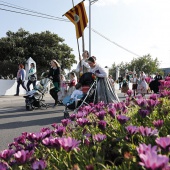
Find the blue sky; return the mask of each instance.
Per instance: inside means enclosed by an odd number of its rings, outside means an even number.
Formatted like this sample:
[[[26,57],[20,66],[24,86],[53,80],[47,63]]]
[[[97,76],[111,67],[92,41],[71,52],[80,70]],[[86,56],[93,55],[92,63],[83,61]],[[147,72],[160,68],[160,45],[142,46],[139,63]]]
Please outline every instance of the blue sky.
[[[157,57],[161,63],[161,67],[170,67],[170,9],[169,11],[170,4],[170,0],[99,0],[91,6],[91,27],[100,33],[111,40],[140,56],[150,54],[153,59]],[[75,29],[73,24],[68,22],[56,21],[7,12],[0,10],[1,27],[0,32],[0,37],[4,37],[8,30],[16,32],[19,28],[23,28],[31,33],[40,32],[48,30],[59,35],[61,37],[65,39],[65,43],[72,48],[77,60],[78,60],[78,54]],[[110,66],[115,62],[117,65],[121,62],[130,62],[133,58],[137,58],[138,56],[128,52],[108,41],[92,31],[91,34],[91,54],[97,57],[97,62],[104,67],[105,66]],[[67,18],[61,16],[72,7],[72,0],[14,0],[3,0],[6,2],[43,13],[66,19]],[[89,50],[89,31],[87,27],[84,32],[85,40],[85,48]],[[85,5],[88,17],[89,15],[89,0],[85,0]],[[79,0],[74,0],[75,5],[81,1]],[[0,5],[0,7],[12,10],[16,9],[11,9]],[[80,45],[81,48],[81,39],[79,39]],[[4,2],[0,1],[1,5]]]

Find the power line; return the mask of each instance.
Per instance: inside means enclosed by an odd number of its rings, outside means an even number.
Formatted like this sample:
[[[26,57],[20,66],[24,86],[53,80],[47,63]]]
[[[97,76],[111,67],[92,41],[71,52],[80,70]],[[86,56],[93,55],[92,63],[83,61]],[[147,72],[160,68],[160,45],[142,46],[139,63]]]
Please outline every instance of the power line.
[[[42,13],[35,11],[29,9],[14,5],[14,4],[3,2],[5,1],[0,1],[1,2],[8,4],[10,5],[0,4],[0,5],[13,8],[21,10],[28,12],[39,14],[40,14],[40,15],[36,15],[22,12],[10,10],[6,9],[0,8],[0,10],[8,11],[9,12],[18,13],[20,14],[32,16],[41,18],[54,20],[61,21],[70,22],[69,20],[54,16]],[[135,53],[130,50],[129,50],[126,48],[111,40],[97,31],[95,29],[91,28],[92,31],[108,41],[122,49],[138,57],[142,57],[141,56]],[[39,16],[41,15],[45,15],[43,16]]]
[[[67,22],[69,21],[64,20],[56,19],[58,18],[54,19],[56,18],[45,17],[37,15],[25,13],[17,11],[10,10],[6,9],[0,8],[0,10],[2,10],[10,12],[22,14],[32,16],[43,18],[48,19],[62,21]]]
[[[111,40],[97,31],[95,29],[91,28],[91,30],[105,39],[117,46],[130,53],[136,56],[141,57],[141,56],[133,52],[122,46]]]
[[[12,8],[22,10],[24,11],[33,13],[42,15],[47,16],[47,19],[55,18],[56,19],[63,21],[69,22],[69,20],[54,16],[46,14],[32,10],[18,6],[16,6],[16,5],[4,2],[5,1],[0,1],[1,2],[6,3],[6,4],[0,4],[0,5]],[[18,12],[17,13],[25,14],[26,13]],[[33,16],[38,16],[36,15],[30,15]],[[11,12],[15,12],[10,10],[9,10]],[[9,5],[5,5],[7,4],[11,4]]]

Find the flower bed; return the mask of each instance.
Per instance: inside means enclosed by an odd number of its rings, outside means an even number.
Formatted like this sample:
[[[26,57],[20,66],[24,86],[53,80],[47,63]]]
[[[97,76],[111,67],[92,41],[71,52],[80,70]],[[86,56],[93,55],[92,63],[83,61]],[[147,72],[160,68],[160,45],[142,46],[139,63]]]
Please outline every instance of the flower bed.
[[[72,169],[76,170],[80,169],[93,170],[100,170],[104,169],[115,170],[141,170],[145,169],[152,170],[166,170],[170,169],[169,159],[170,153],[170,125],[170,80],[161,81],[161,92],[159,95],[155,94],[150,95],[148,99],[138,96],[135,98],[131,97],[132,92],[128,91],[129,98],[127,97],[126,101],[115,104],[111,103],[107,105],[101,102],[95,105],[91,104],[80,109],[77,114],[70,115],[70,119],[63,119],[60,124],[53,124],[51,128],[44,128],[38,133],[31,133],[23,132],[21,136],[15,138],[13,143],[9,144],[9,148],[0,152],[0,169],[3,170],[9,169],[16,170],[20,169],[29,170],[31,169],[36,170],[48,169],[49,170],[63,170]]]

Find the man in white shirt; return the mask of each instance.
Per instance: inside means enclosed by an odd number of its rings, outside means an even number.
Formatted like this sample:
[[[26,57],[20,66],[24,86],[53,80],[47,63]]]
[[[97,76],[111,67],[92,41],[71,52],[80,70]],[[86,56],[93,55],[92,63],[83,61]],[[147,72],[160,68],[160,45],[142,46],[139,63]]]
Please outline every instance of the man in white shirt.
[[[89,59],[89,55],[88,51],[85,50],[82,55],[83,57],[83,58],[78,64],[76,70],[76,72],[80,72],[81,74],[85,73],[89,71],[90,67],[87,61],[88,57]]]

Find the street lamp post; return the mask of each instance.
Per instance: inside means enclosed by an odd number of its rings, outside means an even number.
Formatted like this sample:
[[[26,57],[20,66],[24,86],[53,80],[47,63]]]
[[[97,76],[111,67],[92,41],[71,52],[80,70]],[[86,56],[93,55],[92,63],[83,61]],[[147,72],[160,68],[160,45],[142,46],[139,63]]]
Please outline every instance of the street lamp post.
[[[89,0],[89,55],[91,58],[91,5],[98,1],[99,0]]]

